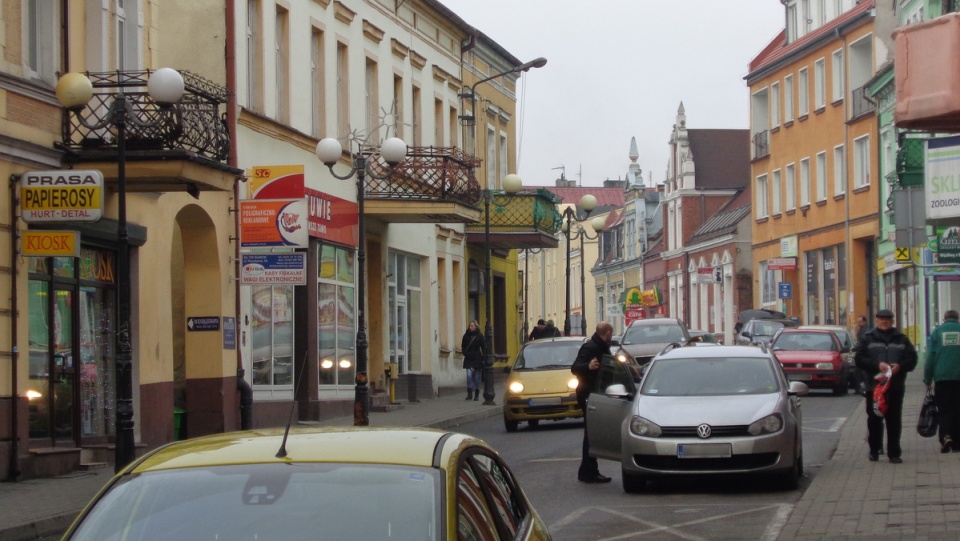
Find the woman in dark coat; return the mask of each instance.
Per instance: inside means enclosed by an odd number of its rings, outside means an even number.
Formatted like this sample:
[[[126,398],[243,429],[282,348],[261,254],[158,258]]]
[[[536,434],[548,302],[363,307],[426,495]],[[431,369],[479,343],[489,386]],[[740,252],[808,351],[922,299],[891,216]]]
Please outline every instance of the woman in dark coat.
[[[478,400],[481,388],[483,363],[486,355],[485,338],[479,330],[479,325],[477,321],[471,321],[462,339],[461,346],[461,350],[464,358],[463,363],[463,367],[467,372],[467,393],[466,400]]]

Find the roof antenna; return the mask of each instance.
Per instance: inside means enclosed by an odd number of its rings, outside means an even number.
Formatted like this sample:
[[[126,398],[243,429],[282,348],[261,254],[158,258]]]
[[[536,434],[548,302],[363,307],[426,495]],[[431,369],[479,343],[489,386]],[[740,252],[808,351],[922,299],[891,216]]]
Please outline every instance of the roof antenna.
[[[562,165],[561,166],[552,168],[552,170],[561,170],[561,175],[560,180],[562,181],[566,181],[565,174],[565,167],[566,166]]]
[[[303,361],[300,368],[300,373],[295,387],[294,398],[292,402],[290,412],[288,416],[288,421],[286,425],[284,434],[279,451],[275,456],[277,458],[284,458],[288,455],[285,447],[292,422],[293,416],[297,402],[296,398],[298,394],[299,387],[303,380],[303,374],[307,361],[308,352],[305,352]]]

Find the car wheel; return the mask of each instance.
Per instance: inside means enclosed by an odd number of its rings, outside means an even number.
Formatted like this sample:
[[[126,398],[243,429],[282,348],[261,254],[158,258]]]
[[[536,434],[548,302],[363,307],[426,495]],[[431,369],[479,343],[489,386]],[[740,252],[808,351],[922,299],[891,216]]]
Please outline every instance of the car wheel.
[[[622,469],[621,475],[622,477],[622,484],[623,488],[626,493],[634,494],[643,492],[645,490],[647,481],[645,477],[629,473]]]
[[[539,420],[532,420],[528,421],[529,428],[536,428],[539,426],[540,422]]]
[[[800,449],[793,467],[787,471],[779,474],[777,481],[779,486],[786,490],[796,490],[799,486],[799,481],[803,474],[803,456],[802,449]]]
[[[848,386],[846,379],[844,378],[832,389],[834,396],[842,396],[847,394]]]
[[[510,420],[504,417],[504,422],[505,428],[507,432],[517,432],[519,425],[519,421]]]

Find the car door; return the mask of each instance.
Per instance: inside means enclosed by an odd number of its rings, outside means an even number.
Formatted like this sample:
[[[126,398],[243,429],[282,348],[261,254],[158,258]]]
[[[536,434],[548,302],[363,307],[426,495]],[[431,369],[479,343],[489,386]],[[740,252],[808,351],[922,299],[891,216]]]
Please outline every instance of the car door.
[[[639,367],[626,362],[621,362],[610,356],[604,356],[599,371],[596,388],[592,390],[587,402],[586,421],[586,428],[590,445],[590,456],[619,461],[621,453],[621,431],[624,420],[631,414],[634,397],[639,386]],[[604,392],[614,385],[621,385],[626,392],[622,395],[608,395]]]

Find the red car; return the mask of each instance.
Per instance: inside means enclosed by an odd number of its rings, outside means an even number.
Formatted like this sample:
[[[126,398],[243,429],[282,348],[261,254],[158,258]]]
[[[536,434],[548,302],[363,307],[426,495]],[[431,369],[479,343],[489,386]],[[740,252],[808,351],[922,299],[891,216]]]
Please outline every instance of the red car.
[[[836,396],[847,393],[848,375],[842,352],[842,346],[834,334],[828,330],[797,329],[784,328],[777,334],[770,347],[790,381],[802,381],[812,388],[830,388]]]

